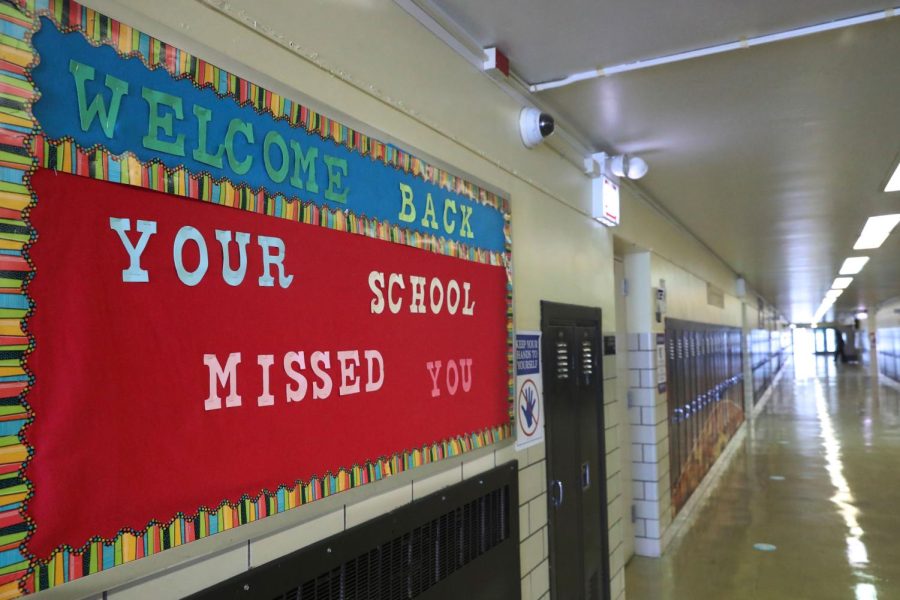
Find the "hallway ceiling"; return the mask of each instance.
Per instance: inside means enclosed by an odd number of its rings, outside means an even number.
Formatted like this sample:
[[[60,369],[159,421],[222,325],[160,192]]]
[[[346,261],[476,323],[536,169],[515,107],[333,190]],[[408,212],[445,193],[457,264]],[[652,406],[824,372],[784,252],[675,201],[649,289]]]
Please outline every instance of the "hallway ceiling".
[[[650,172],[638,183],[792,321],[808,322],[846,257],[868,253],[873,258],[835,305],[844,314],[900,295],[900,230],[878,250],[854,253],[851,248],[868,216],[900,212],[900,192],[882,193],[900,153],[900,16],[888,20],[578,83],[538,93],[540,99],[580,130],[599,149],[640,154],[649,162]],[[730,2],[699,0],[608,2],[585,0],[551,3],[534,0],[433,0],[435,4],[484,47],[499,46],[509,57],[513,70],[529,83],[560,79],[573,73],[691,50],[891,8],[889,1],[825,0]]]

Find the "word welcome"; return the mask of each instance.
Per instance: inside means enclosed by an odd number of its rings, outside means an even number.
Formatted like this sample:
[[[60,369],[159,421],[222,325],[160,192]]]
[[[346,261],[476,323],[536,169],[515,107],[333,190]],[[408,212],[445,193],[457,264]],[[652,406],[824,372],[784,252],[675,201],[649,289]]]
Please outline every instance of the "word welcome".
[[[293,351],[285,353],[281,361],[284,372],[291,381],[285,385],[284,394],[287,403],[298,403],[305,399],[310,389],[310,382],[305,373],[309,368],[315,378],[312,382],[312,399],[327,399],[333,395],[335,388],[334,383],[337,378],[339,396],[358,394],[363,390],[367,393],[378,391],[384,384],[384,362],[381,353],[376,350],[363,350],[362,355],[365,361],[367,378],[363,386],[361,375],[357,371],[361,366],[360,352],[356,349],[335,352],[334,369],[338,372],[334,378],[330,372],[332,368],[331,351],[315,351],[311,353],[307,364],[305,351]],[[219,386],[229,389],[224,401],[226,408],[240,407],[244,401],[237,391],[238,380],[237,369],[242,360],[241,352],[228,354],[224,367],[215,354],[204,354],[203,361],[209,372],[209,396],[204,402],[204,410],[209,411],[222,409],[222,399],[219,395]],[[257,364],[262,370],[262,389],[257,399],[257,405],[262,407],[275,405],[275,398],[270,389],[270,368],[276,362],[273,354],[257,355]]]
[[[319,148],[311,147],[304,149],[297,140],[287,140],[274,129],[266,132],[254,131],[253,124],[239,118],[231,118],[219,143],[211,137],[215,118],[212,108],[194,104],[189,118],[194,122],[190,128],[176,127],[176,122],[185,122],[184,101],[180,96],[142,86],[139,92],[149,111],[146,132],[141,141],[145,149],[185,158],[188,149],[196,162],[219,169],[227,168],[236,175],[244,175],[250,171],[256,160],[261,159],[268,177],[272,182],[280,184],[286,181],[294,188],[316,194],[324,187],[324,199],[345,204],[350,189],[343,184],[348,174],[348,164],[345,159],[326,154],[319,158]],[[129,83],[110,74],[103,75],[103,83],[109,93],[109,99],[99,92],[88,99],[87,83],[99,78],[96,68],[70,58],[69,71],[74,81],[81,130],[86,132],[97,125],[108,140],[116,134],[123,101],[133,91]],[[192,148],[187,147],[188,138],[194,143]]]

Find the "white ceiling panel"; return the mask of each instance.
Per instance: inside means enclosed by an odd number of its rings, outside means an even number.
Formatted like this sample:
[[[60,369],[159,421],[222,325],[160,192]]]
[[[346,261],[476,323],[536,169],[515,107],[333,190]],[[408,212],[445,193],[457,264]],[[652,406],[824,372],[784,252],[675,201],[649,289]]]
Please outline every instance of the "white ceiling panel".
[[[900,152],[900,16],[886,20],[717,55],[587,81],[540,93],[540,98],[554,108],[600,149],[641,154],[651,166],[641,185],[792,320],[809,321],[845,258],[854,254],[851,248],[868,215],[900,212],[900,193],[881,192]],[[529,82],[556,79],[575,72],[683,51],[886,9],[888,3],[842,0],[723,2],[716,0],[602,2],[578,0],[568,2],[439,0],[435,3],[485,47],[496,44],[509,54],[513,67]],[[900,234],[900,230],[880,249],[869,253],[873,258],[835,306],[845,312],[900,296]]]
[[[561,78],[571,73],[690,50],[891,8],[892,4],[883,0],[755,0],[749,1],[697,0],[630,0],[626,1],[570,0],[551,2],[544,0],[432,0],[439,8],[484,46],[498,46],[510,57],[514,69],[527,81],[531,83]]]

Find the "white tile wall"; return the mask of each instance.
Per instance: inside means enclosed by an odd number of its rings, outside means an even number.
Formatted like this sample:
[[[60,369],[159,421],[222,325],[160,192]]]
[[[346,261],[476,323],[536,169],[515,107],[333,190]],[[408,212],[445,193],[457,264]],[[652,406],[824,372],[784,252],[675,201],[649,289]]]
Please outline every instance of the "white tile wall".
[[[159,575],[155,577],[133,585],[108,592],[106,596],[108,600],[160,600],[161,590],[165,590],[165,597],[178,598],[197,592],[218,582],[246,571],[248,566],[247,546],[241,546]]]
[[[634,486],[633,502],[636,518],[634,529],[636,539],[635,550],[638,555],[659,556],[661,533],[668,523],[664,514],[671,508],[659,498],[668,497],[668,439],[666,394],[657,391],[657,368],[666,368],[656,364],[656,333],[629,334],[629,411],[632,445],[632,474]],[[666,490],[659,489],[664,481]]]
[[[338,533],[344,529],[345,523],[344,508],[260,539],[251,541],[249,547],[249,567],[256,567]]]
[[[399,488],[364,500],[346,507],[346,527],[349,528],[381,515],[412,501],[412,483]]]

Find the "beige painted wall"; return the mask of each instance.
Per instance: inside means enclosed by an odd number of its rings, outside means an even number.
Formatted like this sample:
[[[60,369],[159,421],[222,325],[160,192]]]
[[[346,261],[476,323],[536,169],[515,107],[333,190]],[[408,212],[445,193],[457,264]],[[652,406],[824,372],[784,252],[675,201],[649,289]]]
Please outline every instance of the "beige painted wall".
[[[609,231],[586,216],[591,183],[581,171],[547,146],[528,151],[518,139],[517,120],[520,105],[391,2],[357,1],[291,2],[287,0],[208,2],[184,0],[86,0],[85,4],[266,87],[307,104],[358,129],[406,148],[510,195],[513,215],[515,319],[517,329],[538,329],[540,299],[600,307],[608,320],[605,329],[613,329],[612,240]],[[47,597],[67,597],[158,598],[161,588],[174,595],[189,593],[320,539],[510,459],[519,459],[522,598],[526,600],[549,597],[545,453],[542,445],[517,454],[509,443],[457,457],[354,490],[51,590]],[[622,553],[619,463],[613,369],[606,369],[606,434],[613,599],[625,597]]]
[[[654,253],[651,260],[651,282],[654,287],[658,287],[660,279],[665,280],[667,295],[666,317],[684,320],[737,327],[742,327],[741,300],[729,293],[724,293],[724,308],[708,304],[707,281],[684,269],[664,257]]]
[[[875,315],[877,328],[880,329],[885,328],[900,327],[900,313],[894,311],[900,310],[900,298],[893,301],[886,304],[879,308]]]
[[[257,83],[307,104],[356,128],[400,145],[510,195],[513,217],[515,326],[521,330],[538,329],[540,299],[602,308],[605,333],[615,330],[611,232],[589,218],[590,182],[580,169],[545,145],[529,151],[520,143],[516,123],[521,105],[388,0],[228,0],[84,0],[86,4]],[[542,445],[517,454],[507,443],[396,476],[245,526],[51,590],[47,597],[98,597],[106,590],[108,599],[158,598],[161,585],[175,595],[196,590],[324,537],[513,458],[519,459],[522,599],[547,599],[549,588],[545,453]],[[732,294],[736,274],[692,238],[627,189],[623,193],[623,223],[615,234],[654,253],[654,278],[666,278],[670,316],[694,320],[741,325],[739,302]],[[611,564],[613,600],[624,597],[623,517],[631,512],[622,500],[622,455],[619,442],[621,408],[616,394],[615,360],[604,362],[604,380]],[[727,293],[725,310],[706,306],[705,281],[709,281]]]

